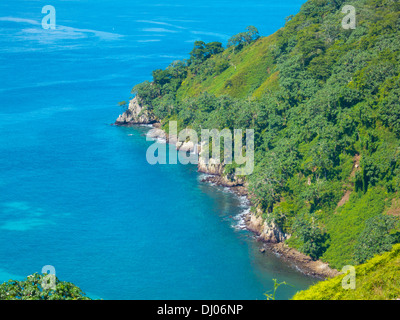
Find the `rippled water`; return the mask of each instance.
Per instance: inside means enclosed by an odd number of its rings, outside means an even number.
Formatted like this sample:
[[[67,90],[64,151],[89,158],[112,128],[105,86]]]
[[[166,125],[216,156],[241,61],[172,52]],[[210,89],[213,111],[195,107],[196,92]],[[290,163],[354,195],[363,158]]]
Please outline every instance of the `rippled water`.
[[[245,202],[225,189],[202,183],[195,167],[182,165],[152,166],[146,162],[146,150],[150,143],[144,137],[147,127],[125,128],[110,126],[122,110],[116,105],[118,101],[130,99],[129,90],[134,84],[150,78],[151,70],[165,67],[173,60],[186,58],[195,40],[226,42],[231,35],[242,31],[248,25],[256,25],[264,36],[283,26],[284,17],[296,13],[303,1],[293,0],[278,4],[274,1],[100,1],[51,1],[56,10],[57,30],[41,29],[43,3],[38,1],[1,1],[0,6],[0,264],[0,281],[23,278],[47,265],[53,265],[59,278],[76,284],[91,296],[107,299],[264,299],[263,293],[273,287],[273,277],[294,285],[279,288],[278,298],[287,299],[298,290],[306,287],[314,280],[301,274],[271,254],[260,254],[258,244],[251,239],[251,234],[238,227],[239,215],[248,209]]]

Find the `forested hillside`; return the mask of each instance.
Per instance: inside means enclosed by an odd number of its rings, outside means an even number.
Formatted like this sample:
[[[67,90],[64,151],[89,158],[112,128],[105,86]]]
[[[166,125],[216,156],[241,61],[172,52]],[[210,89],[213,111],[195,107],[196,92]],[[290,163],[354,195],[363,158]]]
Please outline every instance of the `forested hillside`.
[[[188,60],[174,62],[164,70],[154,70],[153,81],[136,85],[132,92],[138,96],[142,105],[155,114],[165,127],[169,120],[177,120],[180,128],[255,129],[255,170],[246,180],[255,206],[259,208],[267,221],[273,221],[284,232],[292,235],[287,243],[310,256],[327,262],[335,268],[364,262],[375,254],[390,250],[393,244],[399,242],[398,219],[400,212],[400,54],[400,2],[393,0],[375,0],[335,1],[309,0],[295,17],[288,17],[285,27],[268,37],[261,37],[254,26],[232,37],[225,48],[221,43],[196,42]],[[356,8],[356,29],[342,28],[342,7],[348,3]],[[225,172],[230,172],[235,165],[226,165]]]

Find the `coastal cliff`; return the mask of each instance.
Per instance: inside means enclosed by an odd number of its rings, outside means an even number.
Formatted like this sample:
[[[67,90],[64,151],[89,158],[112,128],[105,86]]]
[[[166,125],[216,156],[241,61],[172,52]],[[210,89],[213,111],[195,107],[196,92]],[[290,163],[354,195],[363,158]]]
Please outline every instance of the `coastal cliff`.
[[[147,124],[152,124],[157,122],[157,120],[153,113],[149,111],[147,107],[141,105],[138,97],[134,97],[130,102],[127,110],[118,117],[115,123],[117,125],[124,125]]]
[[[250,230],[258,234],[260,239],[267,243],[279,243],[283,242],[291,236],[281,231],[281,229],[273,222],[269,223],[261,217],[262,212],[258,208],[255,213],[251,213],[247,221],[247,225]]]
[[[292,236],[285,233],[273,222],[269,222],[262,218],[262,211],[257,208],[254,210],[249,210],[248,214],[244,218],[247,229],[255,234],[257,240],[265,244],[261,252],[266,249],[271,251],[280,256],[290,264],[292,264],[303,273],[321,278],[330,278],[338,275],[339,272],[330,268],[328,264],[318,260],[316,261],[294,249],[287,246],[284,242]],[[177,150],[186,152],[196,150],[201,155],[202,144],[198,144],[196,149],[192,142],[180,141],[177,137],[168,135],[168,133],[161,129],[161,124],[155,116],[146,107],[142,106],[138,97],[136,97],[130,101],[128,109],[116,119],[115,125],[125,126],[142,125],[152,125],[153,127],[147,134],[148,138],[164,140],[167,143],[175,145]],[[234,174],[226,174],[224,165],[212,158],[206,163],[203,157],[199,156],[198,165],[198,172],[204,173],[208,175],[202,181],[229,188],[238,195],[247,197],[251,204],[251,196],[248,191],[248,184],[244,178],[238,177]]]
[[[346,266],[361,264],[376,255],[389,250],[392,245],[399,242],[400,153],[400,124],[397,120],[400,112],[399,43],[391,40],[400,38],[400,5],[398,1],[370,0],[356,0],[357,6],[365,9],[364,14],[357,14],[357,29],[346,29],[340,22],[343,16],[342,5],[345,1],[309,1],[305,2],[298,14],[287,21],[284,27],[268,37],[259,37],[256,27],[250,26],[243,32],[232,37],[225,48],[218,42],[206,43],[199,41],[195,43],[189,59],[172,63],[165,69],[154,70],[153,79],[136,85],[131,92],[143,99],[160,121],[176,120],[180,127],[190,127],[198,132],[204,128],[254,131],[254,171],[243,180],[232,175],[237,164],[224,166],[212,161],[199,164],[199,170],[210,175],[204,180],[239,191],[254,205],[247,218],[248,229],[254,231],[262,244],[311,274],[329,277]],[[151,117],[139,119],[145,112],[133,106],[134,120],[129,113],[119,120],[123,123],[150,123]]]

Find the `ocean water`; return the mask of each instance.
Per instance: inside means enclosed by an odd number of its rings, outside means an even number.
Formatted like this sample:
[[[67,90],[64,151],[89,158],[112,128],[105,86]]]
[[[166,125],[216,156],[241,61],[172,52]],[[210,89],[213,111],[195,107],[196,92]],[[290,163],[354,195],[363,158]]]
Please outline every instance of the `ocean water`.
[[[209,0],[195,1],[128,1],[80,0],[48,1],[2,0],[0,7],[0,282],[11,279],[22,279],[48,265],[55,266],[57,277],[80,286],[88,295],[105,299],[265,299],[263,293],[272,289],[274,278],[292,285],[279,287],[277,299],[288,299],[298,290],[308,287],[315,279],[305,276],[270,253],[261,254],[250,233],[240,228],[238,217],[248,209],[245,202],[225,189],[201,182],[201,177],[194,166],[175,165],[151,166],[146,161],[146,150],[152,142],[145,139],[146,127],[128,128],[109,126],[122,111],[116,103],[130,98],[130,89],[139,82],[150,79],[152,69],[164,68],[173,60],[187,58],[195,40],[226,42],[231,35],[243,31],[247,25],[256,25],[262,35],[268,35],[282,27],[286,16],[297,13],[304,0],[274,1]],[[56,30],[44,30],[41,25],[43,6],[51,4],[56,8]]]

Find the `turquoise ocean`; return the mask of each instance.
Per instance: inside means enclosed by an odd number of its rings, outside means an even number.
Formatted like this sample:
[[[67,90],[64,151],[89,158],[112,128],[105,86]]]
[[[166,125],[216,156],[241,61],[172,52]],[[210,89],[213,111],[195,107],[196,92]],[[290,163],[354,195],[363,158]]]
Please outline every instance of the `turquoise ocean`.
[[[246,202],[225,189],[204,183],[193,165],[164,165],[152,166],[146,162],[146,150],[152,142],[145,139],[146,127],[129,128],[110,126],[123,110],[116,103],[130,98],[130,90],[136,83],[151,79],[151,70],[167,67],[171,61],[187,58],[195,40],[227,42],[230,36],[242,31],[249,25],[255,25],[262,35],[269,35],[284,26],[284,17],[297,13],[304,0],[273,1],[211,0],[178,1],[79,0],[49,1],[3,0],[0,4],[0,283],[12,279],[22,279],[48,265],[54,266],[58,279],[75,283],[91,297],[107,299],[265,299],[264,293],[273,288],[273,278],[291,284],[278,288],[277,299],[289,299],[296,291],[307,288],[315,279],[306,276],[271,253],[260,254],[260,245],[240,225],[240,215],[248,209]],[[56,10],[56,30],[42,29],[42,8],[51,4]]]

